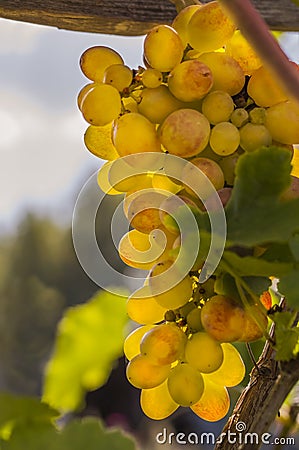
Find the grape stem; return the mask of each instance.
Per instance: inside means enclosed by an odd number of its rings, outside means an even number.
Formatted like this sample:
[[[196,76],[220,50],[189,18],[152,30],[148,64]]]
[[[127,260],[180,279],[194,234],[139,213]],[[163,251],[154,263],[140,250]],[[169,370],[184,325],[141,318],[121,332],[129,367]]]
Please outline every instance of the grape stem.
[[[288,58],[272,35],[266,23],[255,9],[250,0],[219,0],[220,2],[228,12],[242,33],[252,46],[263,61],[278,79],[291,97],[299,103],[299,72],[295,65],[291,64]]]

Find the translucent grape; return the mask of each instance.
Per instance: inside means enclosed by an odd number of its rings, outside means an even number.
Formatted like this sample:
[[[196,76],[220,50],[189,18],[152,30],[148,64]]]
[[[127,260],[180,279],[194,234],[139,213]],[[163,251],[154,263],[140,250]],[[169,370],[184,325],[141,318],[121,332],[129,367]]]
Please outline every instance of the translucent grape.
[[[162,72],[167,72],[173,69],[178,64],[179,64],[183,56],[184,46],[177,32],[172,28],[166,25],[159,25],[151,29],[151,30],[147,35],[144,42],[144,55],[146,60],[152,68],[156,69]]]
[[[245,74],[250,75],[263,64],[260,59],[254,50],[238,29],[232,37],[226,44],[226,53],[234,58],[238,62],[242,69]]]
[[[92,89],[90,89],[84,97],[81,103],[81,108],[84,119],[92,125],[97,126],[101,126],[105,125],[109,123],[118,117],[121,111],[121,98],[119,92],[112,86],[104,84],[98,84]]]
[[[86,85],[80,90],[80,91],[77,97],[77,104],[80,111],[81,111],[81,107],[82,101],[85,96],[90,90],[96,86],[96,83],[90,83]]]
[[[235,125],[238,129],[239,128],[247,123],[249,119],[249,115],[245,108],[236,108],[232,113],[230,117],[230,120],[234,126]]]
[[[130,360],[132,359],[139,354],[140,354],[140,343],[142,338],[145,333],[154,327],[154,325],[153,325],[147,324],[149,325],[141,326],[133,330],[126,338],[124,342],[124,353],[127,359]]]
[[[203,327],[201,321],[201,312],[200,308],[193,308],[188,314],[186,318],[187,324],[191,331],[193,332],[202,331],[203,329]]]
[[[239,146],[240,142],[240,134],[238,128],[233,125],[232,123],[228,122],[221,122],[216,124],[213,128],[211,132],[210,139],[209,143],[214,152],[218,154],[223,156],[227,156],[232,154],[236,151]]]
[[[98,172],[97,178],[97,182],[102,191],[107,194],[112,195],[120,195],[121,193],[112,187],[111,182],[110,184],[108,176],[111,165],[114,161],[107,161],[100,169]]]
[[[192,335],[191,339],[189,339],[186,345],[185,352],[186,361],[201,372],[205,373],[209,373],[213,372],[218,369],[221,365],[223,361],[223,351],[221,345],[206,332],[197,332]]]
[[[262,125],[265,123],[266,117],[266,108],[256,107],[249,111],[249,116],[251,123],[259,124]]]
[[[126,307],[127,313],[131,320],[141,324],[153,324],[162,321],[167,310],[159,305],[156,300],[156,299],[151,296],[150,290],[148,286],[143,286],[137,290],[128,298]]]
[[[127,366],[126,372],[127,378],[132,385],[140,389],[148,389],[153,388],[159,385],[165,381],[169,374],[171,369],[171,365],[166,365],[160,366],[153,364],[151,359],[146,356],[140,354],[131,359]]]
[[[210,123],[214,125],[220,122],[227,122],[229,119],[234,109],[234,104],[232,99],[230,95],[223,91],[218,90],[209,93],[204,99],[202,105],[202,113],[206,116]]]
[[[160,86],[162,82],[163,78],[162,74],[159,70],[151,68],[147,68],[142,74],[142,81],[143,85],[147,88],[156,88]]]
[[[212,72],[213,78],[213,85],[211,91],[217,90],[221,90],[227,92],[231,96],[235,95],[240,92],[243,87],[245,83],[245,76],[243,71],[241,67],[237,61],[232,57],[225,53],[217,52],[210,52],[201,54],[197,58],[209,67]]]
[[[140,402],[141,407],[144,413],[150,418],[156,420],[162,420],[168,417],[177,410],[179,406],[170,396],[166,379],[163,383],[156,387],[151,389],[144,389],[141,391]]]
[[[111,132],[112,124],[110,123],[101,127],[97,127],[90,125],[86,130],[84,136],[84,141],[85,145],[90,152],[96,156],[102,159],[111,161],[117,159],[119,156],[112,142],[111,137]]]
[[[170,323],[164,323],[155,327],[143,336],[140,346],[140,352],[152,360],[153,363],[160,365],[170,364],[183,357],[185,347],[187,339],[185,334],[176,324]]]
[[[133,99],[130,97],[123,97],[122,100],[125,112],[131,112],[138,113],[138,109],[137,102]]]
[[[155,127],[147,118],[140,114],[136,113],[129,113],[123,115],[116,120],[113,127],[113,135],[112,139],[117,151],[120,156],[124,156],[135,153],[148,152],[154,152],[161,151],[160,144],[157,136]]]
[[[167,86],[162,85],[156,88],[147,88],[143,90],[140,96],[140,102],[138,105],[138,111],[146,117],[153,123],[159,124],[163,122],[166,117],[171,113],[184,106],[184,104],[172,95]]]
[[[126,158],[120,158],[111,165],[109,172],[109,180],[114,188],[122,192],[127,192],[132,190],[137,187],[140,190],[152,187],[151,178],[148,173],[144,171],[139,174],[137,169],[129,164]]]
[[[250,152],[255,150],[263,146],[269,146],[272,142],[272,138],[270,132],[266,126],[252,123],[248,123],[239,129],[240,133],[240,146],[246,151]]]
[[[113,64],[106,69],[104,73],[103,80],[104,83],[111,85],[121,92],[126,88],[130,86],[133,78],[133,74],[131,69],[129,67],[122,64]]]
[[[128,219],[132,227],[144,233],[149,233],[153,230],[162,226],[159,211],[159,207],[166,197],[166,192],[152,190],[143,190],[139,192],[136,196],[134,196],[128,207]]]
[[[288,102],[283,102],[270,107],[266,112],[266,121],[265,125],[271,134],[273,139],[284,144],[299,144],[299,107],[294,103],[290,101],[286,101]]]
[[[236,165],[240,155],[237,152],[232,155],[223,158],[223,159],[219,161],[219,164],[223,172],[225,181],[227,184],[232,186],[234,184],[235,176],[235,171]]]
[[[182,181],[186,184],[186,188],[187,192],[194,196],[194,194],[197,198],[197,194],[192,191],[187,185],[195,186],[198,178],[198,173],[197,169],[200,169],[203,174],[207,177],[215,188],[217,190],[221,189],[224,185],[224,176],[222,171],[219,165],[214,161],[207,158],[198,157],[190,161],[195,167],[188,164],[183,170],[182,175]],[[202,196],[211,195],[211,191],[210,188],[203,185],[202,188]]]
[[[187,60],[177,65],[170,73],[168,79],[168,88],[175,97],[184,102],[193,102],[202,99],[210,90],[213,84],[213,78],[211,70],[203,63],[197,60]]]
[[[204,115],[193,109],[180,109],[170,114],[163,122],[159,129],[159,135],[162,145],[166,148],[169,153],[186,158],[198,154],[205,148],[208,143],[210,132],[210,124]]]
[[[262,338],[266,331],[268,322],[266,311],[259,306],[261,305],[251,305],[245,308],[245,322],[243,331],[238,341],[245,342],[252,342]]]
[[[222,365],[217,370],[212,373],[205,375],[206,379],[221,386],[232,387],[237,385],[243,381],[246,372],[246,368],[240,354],[236,348],[232,344],[228,343],[221,344],[224,356]]]
[[[223,10],[220,4],[216,1],[213,1],[200,7],[192,16],[187,26],[188,32],[188,42],[193,48],[200,52],[207,52],[219,49],[219,48],[224,46],[231,37],[232,37],[236,27]]]
[[[182,188],[182,185],[168,177],[162,170],[160,171],[155,173],[152,177],[152,186],[157,189],[162,189],[174,194],[178,193]]]
[[[294,177],[299,177],[299,148],[295,148],[294,151],[292,159],[292,170],[291,175],[296,176]]]
[[[254,101],[258,106],[268,107],[287,100],[287,96],[283,89],[278,82],[273,74],[267,69],[263,65],[254,71],[248,82],[247,91],[249,95]]]
[[[178,13],[172,23],[172,27],[176,30],[180,37],[185,48],[187,46],[188,42],[188,36],[187,27],[188,23],[193,15],[201,6],[201,4],[197,4],[195,5],[191,5],[184,8]]]
[[[208,376],[203,375],[204,381],[204,391],[199,401],[195,404],[191,406],[192,411],[203,420],[211,422],[215,422],[222,419],[228,413],[230,405],[230,399],[226,388],[209,381]]]
[[[189,407],[199,401],[203,393],[204,389],[204,382],[201,373],[189,364],[184,362],[183,364],[179,364],[171,370],[167,383],[168,383],[168,388],[170,395],[174,401],[180,405],[185,407]]]
[[[80,59],[80,66],[82,71],[86,77],[94,81],[101,82],[103,81],[104,72],[106,68],[113,64],[123,64],[123,59],[116,51],[111,48],[103,46],[95,46],[87,49],[82,55]]]

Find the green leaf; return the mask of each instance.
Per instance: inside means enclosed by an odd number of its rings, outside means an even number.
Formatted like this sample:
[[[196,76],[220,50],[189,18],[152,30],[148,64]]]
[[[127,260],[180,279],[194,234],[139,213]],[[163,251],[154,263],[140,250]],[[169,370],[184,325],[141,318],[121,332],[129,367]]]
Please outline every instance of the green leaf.
[[[46,427],[38,429],[30,426],[17,429],[9,441],[3,444],[3,450],[18,450],[22,449],[31,450],[81,450],[85,449],[92,450],[136,450],[135,442],[130,437],[119,430],[112,430],[104,429],[101,423],[95,419],[86,419],[82,421],[74,421],[69,424],[60,432]]]
[[[280,312],[276,313],[271,316],[272,319],[275,323],[275,339],[276,359],[282,361],[288,361],[295,356],[295,350],[298,342],[299,336],[299,328],[294,328],[293,325],[296,314],[287,311],[285,312]]]
[[[299,307],[299,268],[293,270],[285,275],[281,277],[278,286],[278,290],[286,299],[288,306],[294,307],[298,309]]]
[[[224,260],[227,261],[237,275],[242,276],[260,276],[265,277],[274,276],[278,277],[285,274],[289,272],[293,269],[293,264],[289,263],[273,262],[267,261],[261,258],[258,258],[251,256],[240,257],[235,253],[229,251],[225,251],[223,255]]]
[[[216,294],[225,295],[232,298],[237,301],[237,302],[242,303],[240,298],[238,294],[238,291],[236,286],[235,279],[228,273],[223,273],[222,275],[217,277],[215,282],[214,289],[214,290]]]
[[[299,262],[299,233],[295,233],[289,240],[289,246],[293,256],[297,262],[298,260]]]
[[[299,229],[299,199],[284,201],[279,200],[281,193],[289,186],[291,169],[290,154],[288,150],[273,146],[262,148],[253,152],[244,154],[239,158],[236,170],[236,176],[234,188],[226,209],[228,234],[227,235],[228,243],[233,245],[248,246],[260,245],[270,242],[286,242],[294,232]]]
[[[244,277],[244,280],[251,290],[251,291],[260,296],[262,293],[268,290],[271,284],[271,280],[267,277],[253,276],[251,277]]]
[[[102,291],[94,296],[88,303],[68,309],[59,325],[53,356],[47,366],[45,378],[43,399],[48,403],[58,409],[65,411],[75,410],[82,405],[84,395],[86,390],[93,390],[103,385],[107,380],[111,371],[113,362],[122,354],[122,348],[124,337],[124,327],[127,321],[125,297]]]

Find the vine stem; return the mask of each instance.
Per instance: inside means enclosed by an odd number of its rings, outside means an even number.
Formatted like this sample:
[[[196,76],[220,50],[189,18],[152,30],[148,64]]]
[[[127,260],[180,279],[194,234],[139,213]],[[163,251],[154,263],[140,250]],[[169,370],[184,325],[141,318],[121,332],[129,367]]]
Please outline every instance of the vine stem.
[[[266,23],[255,9],[250,0],[219,0],[220,2],[228,12],[242,33],[252,46],[263,61],[281,83],[290,96],[299,103],[299,72],[297,67],[291,63],[275,39],[270,32]]]

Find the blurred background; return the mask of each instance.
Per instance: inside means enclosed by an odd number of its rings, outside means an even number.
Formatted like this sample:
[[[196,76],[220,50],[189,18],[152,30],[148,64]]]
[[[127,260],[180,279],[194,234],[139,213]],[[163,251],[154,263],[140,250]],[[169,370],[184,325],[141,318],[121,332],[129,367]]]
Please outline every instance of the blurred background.
[[[142,49],[143,37],[122,37],[63,31],[52,28],[0,19],[0,228],[0,391],[8,391],[20,394],[37,395],[41,394],[43,369],[51,353],[57,325],[66,307],[86,302],[98,288],[86,275],[77,261],[71,240],[71,223],[73,210],[77,196],[85,181],[105,162],[88,153],[83,142],[83,135],[87,126],[77,108],[76,97],[82,86],[88,82],[80,71],[78,63],[81,53],[87,48],[94,45],[106,45],[112,47],[122,55],[126,64],[133,68],[142,63]],[[126,381],[124,373],[124,358],[117,362],[107,385],[95,392],[87,395],[87,405],[83,414],[100,415],[109,426],[117,424],[136,435],[143,448],[155,448],[155,437],[166,425],[169,433],[173,430],[187,432],[220,432],[225,421],[214,424],[205,423],[183,408],[172,417],[171,421],[153,422],[142,415],[139,405],[139,392]],[[299,62],[299,34],[287,33],[280,37],[282,47],[294,61]],[[109,214],[103,218],[101,238],[105,243],[109,227]],[[114,253],[114,265],[122,271],[123,265]],[[243,348],[244,357],[249,370],[252,364]],[[241,387],[232,391],[232,399],[236,399]],[[258,355],[262,344],[256,344],[254,349]],[[107,207],[113,209],[115,205],[112,200]]]

